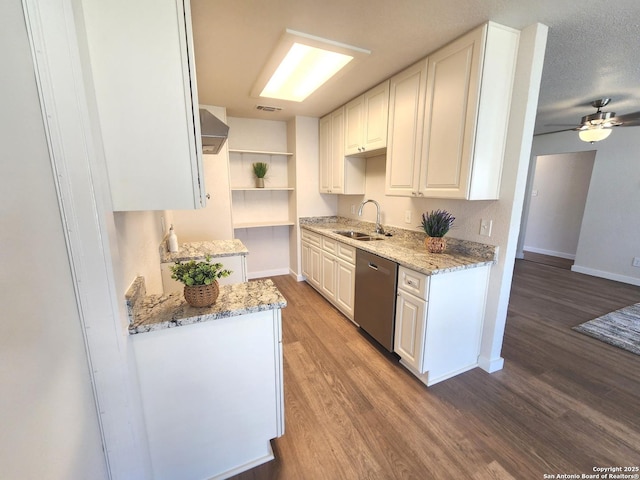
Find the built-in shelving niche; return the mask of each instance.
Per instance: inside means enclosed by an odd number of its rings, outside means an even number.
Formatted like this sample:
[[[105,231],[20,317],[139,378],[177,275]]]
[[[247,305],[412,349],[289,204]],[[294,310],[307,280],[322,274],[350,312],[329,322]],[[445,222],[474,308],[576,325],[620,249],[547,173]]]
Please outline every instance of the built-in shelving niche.
[[[248,267],[248,278],[255,278],[288,273],[289,268],[282,268],[283,261],[288,264],[290,227],[295,225],[295,178],[293,172],[293,154],[287,152],[229,149],[231,195],[232,199],[232,218],[235,238],[239,239],[249,248]],[[269,166],[264,188],[257,188],[252,168],[253,162],[267,162]]]

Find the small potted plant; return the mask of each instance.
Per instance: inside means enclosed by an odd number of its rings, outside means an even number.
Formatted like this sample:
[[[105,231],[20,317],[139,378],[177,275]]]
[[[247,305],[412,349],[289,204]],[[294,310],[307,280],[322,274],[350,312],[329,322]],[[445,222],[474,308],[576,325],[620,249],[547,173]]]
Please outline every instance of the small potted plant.
[[[446,247],[446,239],[444,237],[452,226],[455,219],[450,213],[444,210],[437,210],[422,214],[422,223],[421,225],[427,235],[425,239],[425,245],[428,251],[432,253],[441,253],[445,251]]]
[[[207,256],[204,261],[197,261],[192,260],[186,263],[178,262],[171,267],[172,274],[171,278],[181,282],[185,285],[184,290],[184,297],[188,304],[195,307],[204,307],[212,305],[216,300],[219,294],[219,290],[218,279],[229,276],[232,272],[224,269],[222,263],[210,263],[211,257]]]
[[[256,162],[252,164],[253,171],[256,178],[256,188],[264,188],[264,180],[266,176],[269,166],[266,162]]]

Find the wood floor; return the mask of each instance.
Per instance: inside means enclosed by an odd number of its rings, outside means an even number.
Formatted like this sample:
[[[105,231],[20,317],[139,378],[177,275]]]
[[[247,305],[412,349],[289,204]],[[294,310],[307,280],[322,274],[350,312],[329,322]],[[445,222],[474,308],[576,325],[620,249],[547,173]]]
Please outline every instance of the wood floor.
[[[574,263],[573,260],[559,257],[536,253],[532,252],[524,251],[523,254],[523,258],[528,261],[534,262],[566,269],[571,269]]]
[[[640,466],[640,357],[573,331],[570,327],[640,300],[640,288],[575,273],[564,269],[517,260],[503,351],[505,369],[490,375],[478,368],[427,389],[392,358],[375,347],[346,319],[306,284],[285,276],[273,278],[290,304],[283,311],[283,326],[286,430],[284,436],[272,442],[277,459],[234,478],[245,479],[542,479],[545,474],[590,474],[598,466]]]

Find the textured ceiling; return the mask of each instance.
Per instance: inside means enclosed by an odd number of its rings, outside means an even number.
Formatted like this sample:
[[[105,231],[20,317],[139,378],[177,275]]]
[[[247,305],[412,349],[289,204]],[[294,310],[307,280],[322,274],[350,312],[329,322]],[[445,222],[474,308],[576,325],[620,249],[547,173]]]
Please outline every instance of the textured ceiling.
[[[594,112],[590,101],[609,96],[613,99],[607,110],[622,114],[640,110],[640,0],[600,0],[406,0],[393,2],[386,0],[191,0],[198,85],[200,103],[225,106],[231,116],[285,120],[295,115],[321,116],[487,20],[520,29],[537,22],[550,26],[538,110],[536,133],[560,129],[547,124],[577,124],[582,116]],[[369,57],[332,80],[302,103],[251,98],[249,94],[261,68],[286,28],[292,29],[371,50]],[[254,109],[257,104],[280,106],[283,110],[277,113],[264,113]]]

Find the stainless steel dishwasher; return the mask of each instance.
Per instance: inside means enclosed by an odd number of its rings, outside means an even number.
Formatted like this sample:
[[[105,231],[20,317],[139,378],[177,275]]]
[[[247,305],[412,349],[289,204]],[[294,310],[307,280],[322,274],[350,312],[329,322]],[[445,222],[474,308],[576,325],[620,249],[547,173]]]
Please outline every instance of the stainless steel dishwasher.
[[[397,263],[373,254],[357,249],[356,256],[356,270],[354,320],[360,327],[389,351],[393,351],[394,337],[397,276]]]

